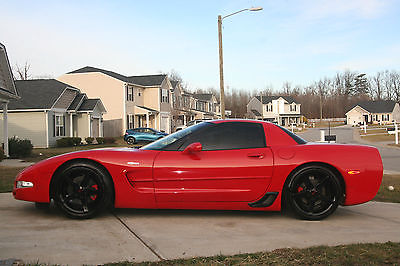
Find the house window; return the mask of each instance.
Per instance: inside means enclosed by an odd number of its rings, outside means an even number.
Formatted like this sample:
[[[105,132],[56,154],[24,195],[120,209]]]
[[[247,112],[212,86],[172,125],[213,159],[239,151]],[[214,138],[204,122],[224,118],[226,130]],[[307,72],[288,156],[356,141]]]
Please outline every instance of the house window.
[[[390,119],[389,115],[390,114],[382,114],[382,121],[389,121],[389,117]]]
[[[162,89],[161,92],[161,102],[169,103],[167,102],[169,102],[168,91],[167,89]]]
[[[132,87],[127,87],[127,101],[134,101],[134,88]]]
[[[134,115],[132,114],[128,114],[127,117],[127,129],[133,129],[134,127]]]
[[[296,111],[296,104],[292,104],[291,106],[290,104],[290,111]]]
[[[65,119],[64,115],[62,115],[56,114],[54,117],[54,125],[55,129],[54,132],[54,136],[58,137],[59,136],[65,136]]]
[[[268,112],[272,112],[272,105],[271,104],[267,104],[266,107],[266,111]]]

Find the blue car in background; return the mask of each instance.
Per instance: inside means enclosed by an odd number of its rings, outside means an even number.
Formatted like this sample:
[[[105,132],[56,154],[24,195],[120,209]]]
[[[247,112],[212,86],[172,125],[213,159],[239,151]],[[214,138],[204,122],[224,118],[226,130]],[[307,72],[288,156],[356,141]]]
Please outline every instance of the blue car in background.
[[[124,140],[130,145],[134,144],[141,141],[151,142],[155,140],[157,140],[169,134],[162,132],[161,132],[151,128],[133,128],[135,129],[130,129],[126,130],[126,132],[124,136]]]

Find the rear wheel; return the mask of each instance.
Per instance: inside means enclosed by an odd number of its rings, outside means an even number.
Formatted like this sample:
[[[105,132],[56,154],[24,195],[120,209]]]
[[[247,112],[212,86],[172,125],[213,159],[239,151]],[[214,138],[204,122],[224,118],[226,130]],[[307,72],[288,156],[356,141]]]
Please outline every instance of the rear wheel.
[[[320,220],[325,218],[334,212],[338,207],[342,193],[342,189],[339,181],[335,173],[328,168],[323,166],[314,165],[305,167],[299,170],[292,175],[286,189],[286,199],[289,205],[296,214],[300,217],[307,220]]]
[[[136,141],[134,137],[128,137],[126,141],[128,143],[126,144],[132,145],[136,143]]]
[[[57,207],[63,211],[68,217],[81,219],[90,218],[96,215],[104,209],[110,206],[113,198],[113,190],[111,181],[107,174],[100,168],[93,164],[85,162],[78,162],[68,166],[57,175],[54,184],[54,200]]]

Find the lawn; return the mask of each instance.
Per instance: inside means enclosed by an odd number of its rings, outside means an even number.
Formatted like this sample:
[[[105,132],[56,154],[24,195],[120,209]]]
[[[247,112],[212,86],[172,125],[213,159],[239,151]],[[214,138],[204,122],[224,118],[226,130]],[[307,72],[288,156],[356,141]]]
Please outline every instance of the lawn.
[[[372,142],[392,141],[393,141],[394,144],[395,139],[394,135],[371,135],[369,136],[361,136],[362,139],[365,140]]]
[[[400,203],[400,175],[390,175],[386,174],[383,178],[381,186],[377,194],[374,199],[375,200],[377,201],[390,202]],[[391,191],[390,191],[387,186],[393,186],[395,190]]]
[[[333,122],[327,123],[329,122],[325,122],[319,123],[321,122],[315,122],[315,129],[316,128],[328,128],[329,126],[332,127],[336,127],[346,125],[344,124],[346,123],[338,121],[340,122]],[[311,128],[314,123],[309,123],[309,125]]]
[[[168,260],[157,262],[131,263],[126,262],[105,264],[106,265],[382,265],[386,264],[393,265],[400,265],[400,243],[386,242],[388,243],[360,244],[343,245],[332,247],[324,246],[320,246],[302,249],[292,248],[279,249],[269,252],[262,252],[250,254],[242,254],[230,256],[225,256],[221,255],[212,257],[200,257],[188,259]]]
[[[17,168],[12,168],[1,166],[0,167],[0,193],[4,192],[8,192],[12,191],[14,181],[17,174],[24,169],[23,167]]]

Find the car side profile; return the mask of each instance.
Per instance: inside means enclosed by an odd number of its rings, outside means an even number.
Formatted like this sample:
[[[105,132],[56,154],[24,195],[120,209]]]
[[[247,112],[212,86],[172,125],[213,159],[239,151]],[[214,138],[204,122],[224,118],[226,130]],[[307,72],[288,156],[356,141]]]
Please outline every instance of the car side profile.
[[[119,208],[174,209],[249,210],[260,211],[280,211],[285,204],[301,218],[311,220],[319,220],[327,217],[335,211],[339,205],[353,205],[367,202],[375,196],[381,184],[383,172],[382,160],[377,149],[370,146],[308,143],[293,133],[277,125],[268,122],[252,120],[215,120],[191,126],[138,149],[126,148],[116,148],[100,149],[70,153],[44,160],[22,171],[16,178],[13,194],[16,199],[35,202],[41,205],[49,204],[51,200],[68,216],[74,218],[90,218],[110,206]]]
[[[126,130],[124,137],[124,141],[131,145],[141,141],[150,142],[157,140],[169,134],[162,132],[161,132],[151,128],[136,128],[134,129],[130,129]]]

